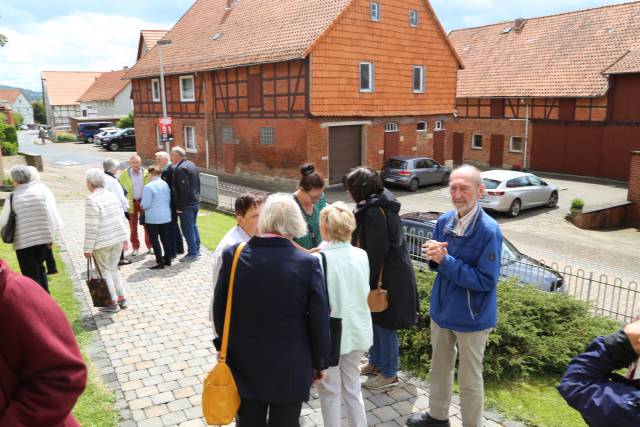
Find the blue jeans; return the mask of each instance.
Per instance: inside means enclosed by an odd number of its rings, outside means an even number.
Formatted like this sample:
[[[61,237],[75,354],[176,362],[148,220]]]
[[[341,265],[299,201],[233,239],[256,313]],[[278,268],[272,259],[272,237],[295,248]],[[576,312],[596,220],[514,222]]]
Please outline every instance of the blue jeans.
[[[185,207],[179,215],[182,232],[187,243],[188,250],[187,255],[192,256],[198,256],[200,253],[200,239],[196,221],[199,208],[199,204],[194,206]]]
[[[373,329],[374,341],[373,345],[369,350],[369,362],[377,368],[384,377],[396,377],[398,368],[399,350],[397,331],[383,328],[373,323]]]

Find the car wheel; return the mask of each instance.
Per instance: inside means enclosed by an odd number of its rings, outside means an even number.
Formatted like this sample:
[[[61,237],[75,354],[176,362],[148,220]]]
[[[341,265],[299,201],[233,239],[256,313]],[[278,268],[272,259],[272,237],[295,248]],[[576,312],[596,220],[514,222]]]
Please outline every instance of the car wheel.
[[[521,203],[520,199],[515,199],[512,203],[509,209],[508,214],[510,217],[516,217],[519,215],[521,208]]]
[[[411,180],[409,186],[409,191],[414,192],[416,192],[417,191],[419,186],[419,182],[417,178],[415,178]]]
[[[549,201],[548,199],[547,206],[550,207],[554,207],[557,205],[558,201],[558,194],[555,190],[550,196]]]
[[[443,174],[441,181],[442,186],[443,185],[447,185],[449,180],[449,174]]]
[[[108,145],[109,151],[116,151],[120,148],[119,147],[118,143],[114,142],[113,142]]]
[[[93,137],[88,137],[86,141],[91,144],[93,143],[94,139]]]

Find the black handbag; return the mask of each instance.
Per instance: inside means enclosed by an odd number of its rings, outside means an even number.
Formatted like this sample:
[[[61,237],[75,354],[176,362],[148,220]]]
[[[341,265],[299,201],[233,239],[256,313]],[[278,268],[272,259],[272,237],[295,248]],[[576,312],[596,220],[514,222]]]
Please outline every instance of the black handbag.
[[[92,274],[92,266],[94,259],[93,257],[87,259],[87,278],[86,283],[89,289],[93,304],[94,307],[108,307],[114,304],[114,301],[110,293],[105,279],[104,279],[96,262],[95,266],[99,277],[94,278]]]
[[[329,317],[330,339],[330,343],[329,366],[333,367],[339,365],[342,330],[341,318]],[[320,252],[322,258],[325,290],[327,298],[327,303],[329,300],[327,278],[327,265],[326,256],[324,253]]]
[[[4,243],[13,243],[15,236],[16,221],[16,217],[15,212],[13,208],[13,193],[11,193],[9,198],[10,208],[10,212],[9,217],[6,224],[5,224],[0,231],[1,237]]]
[[[146,223],[145,213],[143,212],[141,212],[139,216],[139,224],[141,225],[145,225]]]

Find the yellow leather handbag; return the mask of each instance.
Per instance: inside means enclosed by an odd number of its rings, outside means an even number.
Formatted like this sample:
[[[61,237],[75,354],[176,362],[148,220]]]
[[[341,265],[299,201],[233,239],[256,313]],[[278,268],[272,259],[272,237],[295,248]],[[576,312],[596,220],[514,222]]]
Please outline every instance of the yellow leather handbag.
[[[240,396],[234,379],[231,371],[226,362],[234,284],[238,260],[240,255],[246,244],[241,242],[235,252],[230,275],[228,294],[226,307],[221,349],[218,356],[218,361],[214,368],[210,371],[203,383],[202,404],[203,412],[206,422],[210,425],[223,425],[230,424],[236,415],[241,403]]]

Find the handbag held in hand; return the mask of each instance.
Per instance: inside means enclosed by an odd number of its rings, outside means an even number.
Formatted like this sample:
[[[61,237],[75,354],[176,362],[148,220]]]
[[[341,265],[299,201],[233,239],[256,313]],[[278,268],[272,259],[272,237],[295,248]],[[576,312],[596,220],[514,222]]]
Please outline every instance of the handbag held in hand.
[[[16,221],[16,217],[15,212],[13,208],[13,194],[12,192],[9,198],[10,208],[10,213],[7,222],[0,231],[1,237],[4,243],[13,243],[15,235]]]
[[[208,425],[225,425],[231,423],[236,415],[240,406],[241,400],[236,384],[231,371],[226,362],[231,315],[233,292],[236,271],[239,257],[246,244],[241,242],[235,252],[231,269],[229,282],[228,295],[226,305],[224,326],[222,336],[222,340],[221,349],[218,355],[218,361],[214,368],[210,371],[203,383],[202,403],[203,415]]]
[[[94,308],[95,307],[108,307],[114,304],[114,302],[110,293],[105,278],[104,280],[96,261],[95,265],[98,273],[98,277],[93,277],[92,266],[96,259],[92,257],[87,259],[87,278],[86,283],[89,289]]]

